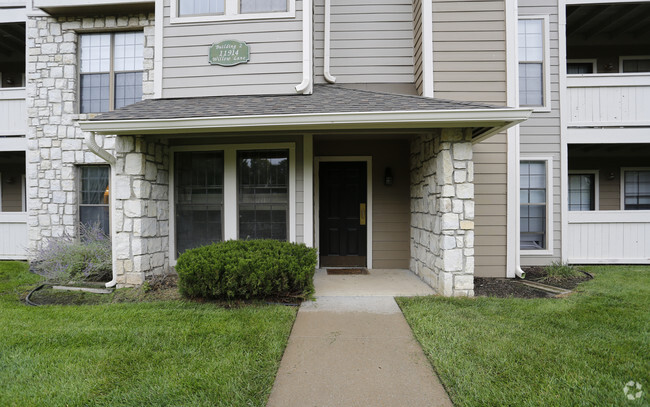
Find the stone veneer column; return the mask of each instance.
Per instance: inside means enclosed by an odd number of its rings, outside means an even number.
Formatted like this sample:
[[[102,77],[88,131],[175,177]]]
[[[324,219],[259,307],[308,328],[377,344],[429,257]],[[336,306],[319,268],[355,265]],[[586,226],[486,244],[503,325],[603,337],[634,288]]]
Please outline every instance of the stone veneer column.
[[[87,17],[67,17],[29,16],[27,20],[27,44],[26,101],[28,120],[27,141],[28,147],[26,169],[28,220],[28,233],[30,249],[37,250],[50,239],[65,235],[76,236],[78,228],[78,165],[107,164],[87,149],[83,142],[84,136],[76,121],[88,119],[94,115],[79,113],[78,68],[78,53],[79,33],[108,32],[124,30],[143,29],[145,39],[143,59],[143,99],[153,98],[154,94],[153,78],[154,52],[154,13],[115,16]],[[99,145],[112,154],[114,150],[115,138],[111,136],[98,137]]]
[[[113,220],[114,234],[113,247],[115,258],[114,268],[117,278],[118,287],[137,285],[141,284],[147,276],[166,273],[169,266],[169,196],[169,153],[167,144],[161,141],[145,139],[141,136],[117,136],[116,141],[116,159],[113,194],[114,201]]]
[[[410,269],[441,294],[447,296],[473,296],[474,249],[474,197],[471,129],[443,129],[432,133],[418,136],[411,143],[411,256]]]

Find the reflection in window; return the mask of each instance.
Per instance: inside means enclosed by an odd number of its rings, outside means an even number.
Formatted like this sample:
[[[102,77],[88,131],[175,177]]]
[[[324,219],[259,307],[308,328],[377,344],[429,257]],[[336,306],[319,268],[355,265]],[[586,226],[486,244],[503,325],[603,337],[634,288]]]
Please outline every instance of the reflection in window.
[[[544,86],[543,82],[544,76],[543,68],[544,56],[543,19],[521,19],[518,24],[519,58],[519,97],[521,106],[543,106],[545,103],[543,95],[544,91]]]
[[[646,210],[650,209],[650,170],[642,170],[634,171],[626,170],[624,173],[624,210]]]
[[[289,174],[288,151],[266,150],[262,151],[240,151],[237,156],[238,176],[239,239],[268,239],[287,240],[288,232],[289,186]]]
[[[546,164],[542,161],[522,161],[520,165],[521,170],[520,177],[520,219],[521,223],[520,230],[521,235],[520,240],[520,248],[526,250],[538,250],[546,248]]]
[[[287,11],[287,0],[241,0],[240,7],[240,13],[253,13],[276,12],[282,12]]]
[[[174,156],[175,175],[174,177],[176,241],[176,247],[177,255],[191,248],[198,247],[223,240],[223,204],[224,160],[222,151],[213,151],[209,152],[177,152]]]
[[[95,113],[104,112],[142,100],[142,83],[144,36],[142,31],[90,34],[80,34],[80,113]],[[111,94],[111,86],[114,90],[114,94]]]
[[[568,209],[571,211],[588,211],[595,210],[595,178],[594,174],[569,174],[569,196]]]
[[[88,227],[98,227],[108,236],[110,235],[109,220],[109,190],[110,166],[80,166],[80,190],[79,211],[80,223]]]
[[[179,0],[179,16],[199,15],[222,14],[224,13],[224,0]]]

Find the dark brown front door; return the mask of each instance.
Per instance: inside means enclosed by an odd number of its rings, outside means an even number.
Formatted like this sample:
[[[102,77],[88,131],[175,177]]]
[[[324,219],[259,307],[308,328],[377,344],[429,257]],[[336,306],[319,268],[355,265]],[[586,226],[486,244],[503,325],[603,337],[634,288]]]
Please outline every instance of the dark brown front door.
[[[321,162],[319,169],[319,217],[320,263],[322,267],[335,266],[366,266],[367,247],[366,236],[367,221],[366,206],[366,162]]]

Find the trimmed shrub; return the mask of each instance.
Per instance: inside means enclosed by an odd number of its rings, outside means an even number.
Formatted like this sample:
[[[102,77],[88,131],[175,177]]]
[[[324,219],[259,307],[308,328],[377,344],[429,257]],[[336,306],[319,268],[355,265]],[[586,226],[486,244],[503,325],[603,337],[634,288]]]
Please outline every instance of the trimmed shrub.
[[[179,256],[176,267],[179,278],[178,285],[182,295],[193,298],[218,299],[245,299],[292,296],[307,296],[313,292],[313,278],[317,258],[316,249],[309,248],[304,245],[273,240],[232,240],[188,250]]]

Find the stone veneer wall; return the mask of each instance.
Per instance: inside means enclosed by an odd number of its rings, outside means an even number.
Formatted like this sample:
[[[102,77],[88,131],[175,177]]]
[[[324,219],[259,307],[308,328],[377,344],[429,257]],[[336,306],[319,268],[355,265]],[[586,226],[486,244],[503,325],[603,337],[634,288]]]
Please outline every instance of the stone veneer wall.
[[[114,212],[112,225],[113,235],[114,271],[116,275],[118,287],[142,284],[147,275],[167,273],[169,265],[168,251],[169,247],[169,151],[166,143],[138,136],[118,136],[116,142],[116,163],[113,178],[114,182],[113,193]]]
[[[418,136],[411,141],[410,171],[411,175],[411,270],[441,294],[447,296],[473,296],[474,250],[474,195],[471,129],[443,129],[437,132]]]
[[[154,93],[153,76],[154,54],[154,13],[118,16],[86,17],[65,17],[29,16],[27,23],[27,93],[28,129],[27,134],[28,146],[27,157],[28,223],[30,250],[38,249],[50,238],[68,234],[74,237],[77,232],[78,216],[77,165],[106,163],[89,151],[83,143],[84,135],[75,121],[88,119],[91,115],[78,113],[78,57],[77,53],[79,33],[100,32],[143,29],[145,38],[143,84],[143,99],[152,98]],[[114,154],[115,137],[97,137],[100,146]]]

